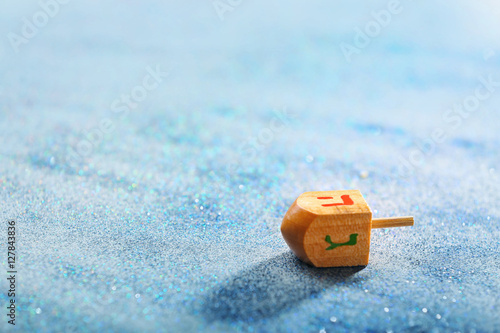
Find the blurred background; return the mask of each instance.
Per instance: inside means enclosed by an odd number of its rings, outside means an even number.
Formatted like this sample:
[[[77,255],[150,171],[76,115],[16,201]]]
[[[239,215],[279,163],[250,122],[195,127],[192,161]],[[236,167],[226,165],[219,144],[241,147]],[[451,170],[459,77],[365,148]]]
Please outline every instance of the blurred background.
[[[269,2],[257,0],[153,1],[93,1],[43,0],[2,3],[0,13],[0,182],[3,218],[15,218],[20,226],[19,330],[30,331],[330,331],[498,331],[499,241],[498,172],[500,69],[500,9],[495,1],[457,1]],[[297,196],[308,190],[360,189],[377,216],[415,215],[415,228],[373,231],[371,264],[361,271],[313,270],[294,259],[278,231],[282,217]]]

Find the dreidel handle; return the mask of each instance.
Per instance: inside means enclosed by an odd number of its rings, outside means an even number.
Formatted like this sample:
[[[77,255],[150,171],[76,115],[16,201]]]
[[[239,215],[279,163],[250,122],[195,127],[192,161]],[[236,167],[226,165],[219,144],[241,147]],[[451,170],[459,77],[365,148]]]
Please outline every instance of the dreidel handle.
[[[404,217],[400,217],[378,218],[373,218],[372,221],[372,229],[379,228],[401,227],[408,226],[413,226],[414,224],[414,218],[411,216],[406,216]]]

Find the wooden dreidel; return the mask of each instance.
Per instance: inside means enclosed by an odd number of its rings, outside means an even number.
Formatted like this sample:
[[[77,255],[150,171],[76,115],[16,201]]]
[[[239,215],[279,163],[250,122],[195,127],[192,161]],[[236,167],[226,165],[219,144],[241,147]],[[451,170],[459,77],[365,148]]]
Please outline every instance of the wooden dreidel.
[[[284,218],[281,227],[282,234],[286,242],[294,253],[303,261],[316,267],[360,266],[368,264],[371,229],[392,227],[413,226],[413,217],[378,218],[372,219],[372,212],[359,190],[343,190],[341,191],[330,191],[308,192],[301,194],[289,209]]]

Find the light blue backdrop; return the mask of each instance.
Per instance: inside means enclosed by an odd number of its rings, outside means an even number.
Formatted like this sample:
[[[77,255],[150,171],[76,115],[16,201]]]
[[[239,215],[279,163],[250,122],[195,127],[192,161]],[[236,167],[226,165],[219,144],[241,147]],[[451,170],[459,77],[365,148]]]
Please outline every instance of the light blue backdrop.
[[[329,1],[295,3],[260,1],[66,1],[4,1],[0,6],[0,191],[2,219],[16,218],[18,234],[17,331],[30,332],[205,332],[214,331],[285,332],[500,332],[499,179],[500,15],[496,1],[382,1],[339,3]],[[415,215],[414,228],[373,230],[370,263],[366,268],[314,269],[296,260],[278,232],[282,217],[297,196],[308,190],[360,189],[377,217]],[[6,279],[0,282],[1,307],[8,303]],[[3,310],[1,332],[10,329]],[[6,270],[6,255],[1,256],[2,270]],[[0,234],[4,254],[6,234]]]

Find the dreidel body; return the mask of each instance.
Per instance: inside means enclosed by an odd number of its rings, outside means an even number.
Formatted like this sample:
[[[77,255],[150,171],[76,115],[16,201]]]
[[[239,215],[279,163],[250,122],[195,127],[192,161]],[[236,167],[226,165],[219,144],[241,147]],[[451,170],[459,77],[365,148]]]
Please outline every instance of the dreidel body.
[[[282,234],[286,242],[299,259],[316,267],[363,266],[368,264],[369,258],[371,228],[377,228],[406,226],[413,225],[413,217],[407,217],[380,219],[372,219],[372,212],[359,190],[344,190],[342,191],[330,191],[308,192],[301,194],[289,209],[284,218],[281,227]]]

